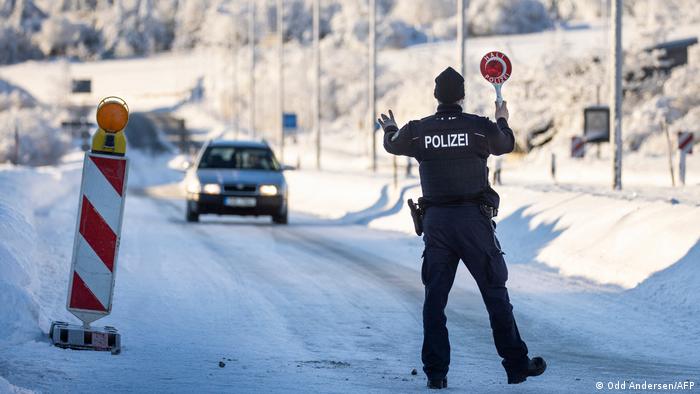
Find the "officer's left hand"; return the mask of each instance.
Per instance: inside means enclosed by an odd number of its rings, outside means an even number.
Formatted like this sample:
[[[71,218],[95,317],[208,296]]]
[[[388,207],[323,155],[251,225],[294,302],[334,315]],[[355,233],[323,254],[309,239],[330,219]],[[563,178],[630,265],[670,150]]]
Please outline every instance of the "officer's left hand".
[[[377,120],[380,125],[385,132],[386,132],[388,127],[393,126],[397,128],[398,129],[393,113],[390,109],[389,112],[388,110],[389,116],[382,114],[380,116]]]

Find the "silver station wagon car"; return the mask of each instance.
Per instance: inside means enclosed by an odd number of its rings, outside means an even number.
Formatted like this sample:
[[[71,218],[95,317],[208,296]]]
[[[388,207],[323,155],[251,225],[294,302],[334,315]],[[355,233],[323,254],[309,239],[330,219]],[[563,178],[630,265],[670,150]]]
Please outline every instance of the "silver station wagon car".
[[[287,186],[282,167],[275,157],[271,148],[263,141],[213,140],[204,145],[192,166],[188,169],[185,179],[187,205],[186,210],[186,219],[190,222],[197,222],[200,214],[271,216],[274,223],[283,224],[288,222]]]

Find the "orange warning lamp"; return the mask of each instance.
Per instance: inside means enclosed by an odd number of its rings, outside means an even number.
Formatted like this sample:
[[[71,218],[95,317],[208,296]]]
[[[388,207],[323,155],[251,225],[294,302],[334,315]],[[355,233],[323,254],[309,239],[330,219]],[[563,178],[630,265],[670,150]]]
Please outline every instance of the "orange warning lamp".
[[[115,133],[124,129],[128,123],[129,113],[128,106],[124,100],[115,96],[110,96],[101,100],[98,105],[96,119],[100,128],[109,133]]]
[[[123,131],[128,123],[129,113],[128,106],[124,100],[115,96],[110,96],[101,100],[98,105],[96,117],[99,128],[93,136],[91,152],[96,153],[124,156],[126,151],[126,139]]]

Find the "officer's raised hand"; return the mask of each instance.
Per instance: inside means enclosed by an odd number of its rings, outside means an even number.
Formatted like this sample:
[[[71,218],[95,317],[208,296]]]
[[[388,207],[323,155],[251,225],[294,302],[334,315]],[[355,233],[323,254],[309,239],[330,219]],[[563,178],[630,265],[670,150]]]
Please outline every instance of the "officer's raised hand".
[[[496,108],[495,113],[495,117],[497,121],[499,118],[503,118],[507,121],[509,118],[509,112],[507,106],[507,102],[503,100],[500,106],[496,100],[495,104]]]
[[[385,133],[395,131],[399,129],[397,125],[392,110],[388,110],[389,116],[382,114],[380,116],[377,120],[380,125]]]

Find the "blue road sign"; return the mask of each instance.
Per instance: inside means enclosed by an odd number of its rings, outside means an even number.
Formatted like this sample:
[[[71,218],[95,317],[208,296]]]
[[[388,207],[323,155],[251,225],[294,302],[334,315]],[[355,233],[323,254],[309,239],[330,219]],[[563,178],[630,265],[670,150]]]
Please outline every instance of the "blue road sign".
[[[291,130],[296,130],[297,128],[297,117],[296,113],[284,113],[283,116],[283,125],[284,129]]]

